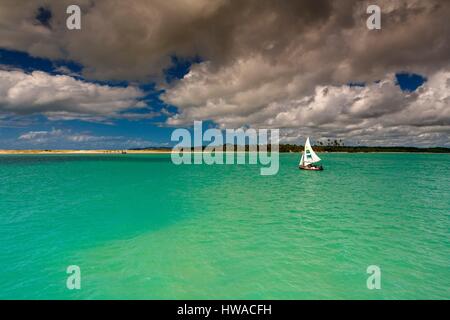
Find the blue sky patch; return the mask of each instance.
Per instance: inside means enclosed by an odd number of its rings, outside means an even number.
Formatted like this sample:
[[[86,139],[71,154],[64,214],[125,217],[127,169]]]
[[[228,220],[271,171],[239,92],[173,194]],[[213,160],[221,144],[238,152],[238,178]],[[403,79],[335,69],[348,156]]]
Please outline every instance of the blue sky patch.
[[[52,13],[50,9],[45,7],[39,7],[35,18],[40,24],[46,27],[50,28],[50,22],[52,17]]]
[[[194,64],[202,62],[202,59],[198,56],[190,58],[183,58],[175,56],[171,56],[172,64],[168,69],[164,70],[165,75],[165,79],[168,84],[175,80],[181,79],[190,71],[190,67]]]
[[[408,91],[412,92],[414,91],[424,83],[428,80],[424,77],[418,74],[410,73],[397,73],[396,75],[396,79],[397,83],[403,91]]]
[[[67,71],[79,74],[82,70],[82,65],[79,64],[73,61],[61,60],[55,60],[53,61],[49,59],[34,57],[24,52],[12,50],[4,49],[0,48],[0,66],[2,65],[23,70],[24,72],[41,71],[46,72],[52,74],[61,74],[60,69],[63,66]]]

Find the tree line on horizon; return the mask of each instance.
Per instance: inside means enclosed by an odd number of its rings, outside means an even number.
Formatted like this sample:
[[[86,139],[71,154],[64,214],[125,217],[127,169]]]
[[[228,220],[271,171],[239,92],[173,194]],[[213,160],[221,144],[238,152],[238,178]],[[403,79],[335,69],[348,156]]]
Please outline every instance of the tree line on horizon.
[[[381,152],[418,152],[441,153],[450,153],[450,148],[442,147],[423,147],[425,148],[417,147],[395,146],[347,146],[340,140],[332,140],[328,139],[327,142],[318,141],[313,147],[316,152],[339,152],[358,153]],[[298,153],[304,151],[304,145],[290,144],[279,144],[279,153]],[[238,144],[231,145],[227,145],[218,146],[214,148],[219,151],[233,150],[238,152]],[[163,149],[167,150],[173,148],[167,147],[165,148],[149,147],[147,148],[135,148],[129,150],[148,150]],[[263,150],[271,151],[271,145],[257,145],[256,148],[258,151],[262,149]],[[247,153],[250,149],[250,145],[246,144],[244,148]],[[190,147],[191,151],[199,150],[199,148]],[[202,146],[203,151],[207,146]],[[184,148],[185,150],[189,148]]]

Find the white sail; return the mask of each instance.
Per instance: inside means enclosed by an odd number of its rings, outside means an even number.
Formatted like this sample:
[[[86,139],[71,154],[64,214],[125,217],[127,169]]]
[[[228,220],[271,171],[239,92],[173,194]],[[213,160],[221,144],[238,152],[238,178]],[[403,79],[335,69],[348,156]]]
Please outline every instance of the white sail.
[[[299,166],[303,166],[304,165],[303,161],[304,159],[303,152],[300,160],[299,165]]]
[[[304,154],[303,152],[302,159],[305,165],[307,165],[321,161],[321,160],[313,150],[310,144],[310,142],[309,137],[308,137],[305,143]]]

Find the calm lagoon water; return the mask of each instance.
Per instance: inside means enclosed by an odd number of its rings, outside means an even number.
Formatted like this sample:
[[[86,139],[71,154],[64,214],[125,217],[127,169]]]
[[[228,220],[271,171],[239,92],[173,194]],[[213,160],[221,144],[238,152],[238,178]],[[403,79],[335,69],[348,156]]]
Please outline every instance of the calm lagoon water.
[[[0,156],[0,298],[49,299],[105,299],[109,298],[164,299],[209,299],[229,298],[252,299],[377,299],[450,298],[450,154],[321,154],[326,171],[306,172],[297,169],[298,154],[280,154],[280,172],[274,176],[260,176],[258,165],[172,165],[169,155],[10,155]],[[377,264],[381,269],[382,290],[368,290],[366,267]],[[68,290],[66,269],[70,264],[81,267],[81,290]]]

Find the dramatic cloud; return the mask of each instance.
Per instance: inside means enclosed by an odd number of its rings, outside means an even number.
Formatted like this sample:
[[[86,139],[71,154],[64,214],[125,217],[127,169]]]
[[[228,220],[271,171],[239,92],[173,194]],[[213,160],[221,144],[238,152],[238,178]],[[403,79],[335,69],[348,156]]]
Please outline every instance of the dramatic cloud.
[[[85,82],[69,76],[61,75],[54,76],[43,72],[36,71],[29,74],[19,71],[10,71],[0,70],[0,112],[5,112],[25,115],[35,113],[42,113],[53,119],[84,119],[88,120],[97,118],[120,117],[119,113],[130,108],[136,108],[146,106],[138,100],[144,93],[133,87],[119,88]]]
[[[39,57],[74,60],[82,65],[81,75],[87,79],[136,81],[140,82],[155,81],[165,92],[161,99],[179,109],[167,121],[168,125],[190,125],[194,119],[211,119],[221,126],[278,126],[285,129],[284,134],[289,134],[291,128],[298,128],[317,135],[352,139],[358,134],[367,136],[371,143],[394,141],[409,143],[413,132],[428,138],[416,138],[417,144],[425,141],[448,142],[442,137],[448,134],[448,73],[450,69],[450,29],[448,25],[450,2],[437,0],[317,1],[223,0],[136,0],[131,3],[118,0],[77,0],[82,9],[82,30],[70,31],[65,28],[66,8],[72,1],[23,1],[3,0],[0,5],[0,47],[24,51]],[[77,104],[59,111],[52,103],[44,112],[61,117],[96,109],[112,112],[120,110],[140,95],[131,95],[131,101],[126,98],[106,107],[101,101],[98,108],[93,101],[88,107]],[[162,76],[171,63],[173,56],[186,58],[200,56],[203,62],[192,66],[191,71],[181,80],[165,84]],[[395,85],[393,75],[398,72],[410,72],[423,75],[430,80],[418,92],[404,93]],[[382,11],[382,30],[368,30],[366,26],[368,4],[378,4]],[[16,105],[15,109],[30,112],[33,106]],[[348,87],[347,83],[367,83],[366,87]],[[71,70],[59,70],[66,74]]]
[[[132,4],[119,0],[80,0],[76,2],[82,9],[82,30],[70,31],[65,27],[67,6],[73,2],[68,0],[54,1],[43,0],[27,1],[3,0],[0,5],[0,47],[22,50],[39,57],[72,59],[84,65],[83,75],[99,79],[140,80],[160,74],[170,63],[170,55],[187,56],[198,55],[211,62],[210,72],[221,73],[223,68],[235,68],[238,63],[263,63],[263,69],[278,72],[264,76],[261,82],[287,75],[291,76],[299,72],[317,74],[309,80],[326,81],[367,80],[399,69],[414,69],[418,71],[432,71],[448,63],[450,33],[447,19],[450,14],[450,5],[444,1],[433,0],[427,1],[412,0],[344,1],[321,0],[311,1],[280,1],[258,0],[236,1],[219,0],[215,1],[203,0],[135,0]],[[369,4],[379,4],[382,10],[382,31],[371,31],[366,28],[366,9]],[[43,11],[52,13],[44,23],[38,18]]]
[[[343,85],[339,86],[316,86],[311,94],[292,95],[288,92],[295,88],[295,84],[277,87],[282,93],[276,96],[269,86],[259,92],[234,91],[232,85],[220,87],[219,92],[207,88],[208,80],[201,80],[203,65],[193,69],[189,75],[165,96],[166,100],[180,107],[181,112],[169,118],[168,122],[172,125],[183,125],[199,119],[211,119],[223,128],[246,126],[287,129],[282,131],[282,140],[287,141],[298,142],[300,137],[315,135],[320,137],[341,138],[354,143],[371,144],[402,143],[401,138],[410,138],[403,143],[424,144],[432,139],[421,141],[418,136],[431,138],[441,145],[450,145],[449,137],[450,127],[450,71],[437,72],[424,84],[414,92],[402,91],[395,81],[394,75],[390,74],[385,79],[362,86]]]
[[[271,125],[284,128],[284,139],[297,142],[299,137],[307,135],[314,135],[320,137],[340,138],[351,144],[374,145],[418,145],[423,146],[438,145],[450,147],[450,71],[436,73],[415,92],[402,92],[392,78],[363,87],[352,87],[346,86],[317,88],[315,94],[300,101],[294,102],[272,110],[277,116],[266,121]],[[292,123],[304,123],[300,131],[293,128]]]

